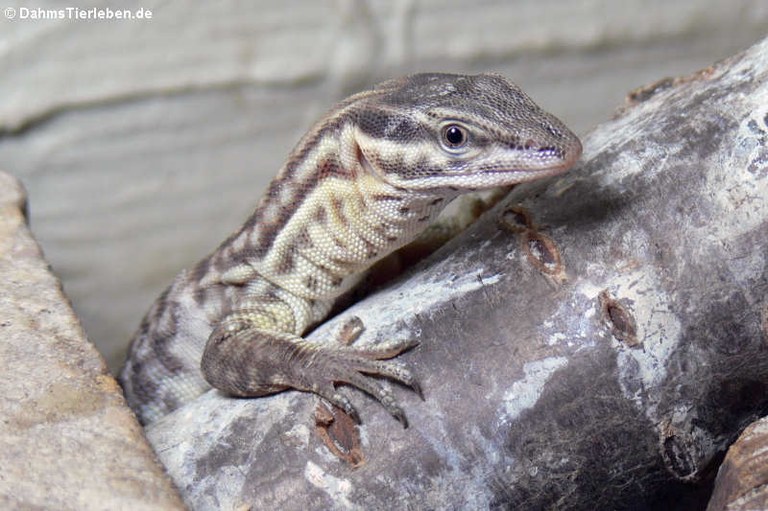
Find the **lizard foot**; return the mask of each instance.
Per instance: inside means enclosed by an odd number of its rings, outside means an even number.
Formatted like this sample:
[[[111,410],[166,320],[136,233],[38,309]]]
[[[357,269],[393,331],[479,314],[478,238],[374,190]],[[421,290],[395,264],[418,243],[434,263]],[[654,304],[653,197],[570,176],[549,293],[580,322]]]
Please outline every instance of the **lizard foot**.
[[[337,390],[336,383],[345,383],[366,392],[380,402],[389,413],[406,428],[408,423],[404,412],[397,402],[391,390],[377,382],[372,376],[381,376],[410,387],[423,399],[421,388],[413,375],[403,364],[388,360],[417,345],[418,341],[408,340],[388,341],[368,346],[349,346],[363,331],[362,322],[355,317],[343,327],[339,342],[326,344],[311,343],[293,334],[260,329],[241,317],[221,322],[210,336],[202,358],[201,369],[207,381],[213,386],[230,394],[247,397],[261,396],[291,388],[316,393],[345,412],[356,421],[360,422],[359,416],[349,399]]]
[[[302,348],[315,352],[309,357],[317,359],[313,364],[314,368],[305,368],[303,372],[304,377],[313,372],[319,376],[316,380],[323,383],[311,386],[311,390],[342,410],[359,423],[359,416],[347,397],[337,390],[334,383],[345,383],[366,392],[380,402],[389,413],[405,427],[409,426],[404,412],[397,402],[391,390],[379,384],[368,375],[380,376],[396,381],[409,387],[423,399],[422,389],[412,374],[403,364],[386,360],[418,345],[418,341],[406,340],[389,341],[367,346],[351,346],[365,330],[362,322],[356,315],[343,324],[337,339],[337,345],[317,345],[304,342]]]

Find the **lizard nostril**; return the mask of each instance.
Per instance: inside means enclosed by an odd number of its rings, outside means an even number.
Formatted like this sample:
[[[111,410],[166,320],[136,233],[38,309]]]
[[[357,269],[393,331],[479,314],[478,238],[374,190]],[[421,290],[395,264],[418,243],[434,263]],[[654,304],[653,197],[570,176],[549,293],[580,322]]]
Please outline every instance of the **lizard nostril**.
[[[535,141],[531,139],[519,140],[521,139],[515,139],[509,143],[509,148],[520,151],[524,150],[529,151],[534,149],[538,146]]]

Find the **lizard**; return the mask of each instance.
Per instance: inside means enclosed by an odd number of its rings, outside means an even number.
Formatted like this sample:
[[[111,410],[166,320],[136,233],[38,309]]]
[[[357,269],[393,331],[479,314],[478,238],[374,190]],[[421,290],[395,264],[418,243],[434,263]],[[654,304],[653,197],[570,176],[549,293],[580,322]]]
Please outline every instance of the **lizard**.
[[[453,198],[468,192],[508,186],[563,173],[574,165],[582,151],[580,140],[558,118],[540,108],[517,85],[498,74],[465,75],[440,73],[423,73],[392,79],[343,100],[302,137],[250,216],[240,228],[192,268],[181,272],[150,308],[133,339],[120,379],[127,401],[142,424],[147,425],[213,387],[233,396],[257,397],[292,388],[317,394],[360,422],[352,402],[336,387],[343,383],[370,394],[407,428],[406,415],[390,390],[376,379],[382,376],[410,387],[421,395],[419,384],[405,364],[392,359],[419,343],[414,340],[390,340],[362,347],[351,344],[362,333],[363,325],[348,324],[348,342],[310,343],[303,336],[328,316],[335,302],[355,285],[375,262],[417,238]]]

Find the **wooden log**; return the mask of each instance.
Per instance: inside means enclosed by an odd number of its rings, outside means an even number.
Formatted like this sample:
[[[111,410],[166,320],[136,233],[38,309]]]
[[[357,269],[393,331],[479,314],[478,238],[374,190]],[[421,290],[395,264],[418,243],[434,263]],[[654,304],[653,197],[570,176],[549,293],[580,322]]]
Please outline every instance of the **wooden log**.
[[[255,509],[704,509],[719,461],[743,428],[768,409],[768,39],[745,52],[686,78],[664,80],[634,93],[625,109],[585,138],[585,154],[579,167],[559,179],[517,187],[502,203],[404,277],[317,329],[309,339],[326,343],[349,315],[358,315],[369,328],[358,343],[396,337],[418,337],[422,345],[401,357],[419,374],[426,398],[423,402],[406,389],[395,388],[412,426],[404,430],[377,404],[350,390],[365,423],[360,427],[326,416],[315,419],[316,397],[292,391],[258,400],[232,400],[213,391],[152,426],[149,437],[191,507],[201,509],[250,505]]]
[[[730,448],[723,463],[719,469],[713,494],[706,511],[748,511],[768,509],[768,416],[750,425]]]

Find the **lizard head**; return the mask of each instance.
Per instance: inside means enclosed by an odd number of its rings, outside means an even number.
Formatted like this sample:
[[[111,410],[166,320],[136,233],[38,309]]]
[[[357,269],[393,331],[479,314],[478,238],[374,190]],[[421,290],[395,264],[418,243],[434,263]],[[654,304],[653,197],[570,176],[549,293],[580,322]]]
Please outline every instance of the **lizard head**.
[[[431,73],[412,75],[382,83],[372,90],[351,98],[349,111],[354,121],[358,160],[363,169],[376,175],[393,186],[414,190],[441,192],[474,190],[515,184],[565,172],[578,160],[582,150],[579,139],[557,118],[541,109],[517,86],[500,75],[482,74],[476,76]]]

